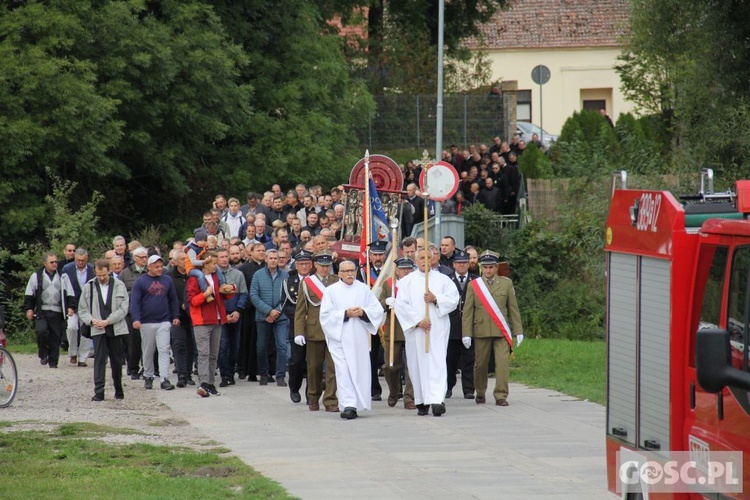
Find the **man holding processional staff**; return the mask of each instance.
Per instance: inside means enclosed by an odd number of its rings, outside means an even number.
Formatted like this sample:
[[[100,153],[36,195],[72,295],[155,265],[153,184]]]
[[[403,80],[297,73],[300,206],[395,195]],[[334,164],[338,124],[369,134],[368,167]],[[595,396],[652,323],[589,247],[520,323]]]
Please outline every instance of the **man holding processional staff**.
[[[414,389],[414,398],[417,405],[418,415],[427,415],[431,409],[434,416],[440,416],[446,412],[444,401],[447,388],[447,375],[446,360],[450,326],[449,314],[458,306],[460,297],[456,287],[448,277],[430,268],[430,250],[423,248],[417,251],[416,258],[418,269],[399,281],[395,304],[395,311],[404,332],[409,373]]]

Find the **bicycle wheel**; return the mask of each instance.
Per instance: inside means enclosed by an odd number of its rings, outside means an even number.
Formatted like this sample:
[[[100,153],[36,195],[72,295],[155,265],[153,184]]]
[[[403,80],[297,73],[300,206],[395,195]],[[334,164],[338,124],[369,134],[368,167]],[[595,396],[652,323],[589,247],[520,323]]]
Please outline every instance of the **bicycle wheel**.
[[[18,387],[18,376],[15,362],[9,351],[0,346],[0,408],[8,407],[12,402],[16,394]]]

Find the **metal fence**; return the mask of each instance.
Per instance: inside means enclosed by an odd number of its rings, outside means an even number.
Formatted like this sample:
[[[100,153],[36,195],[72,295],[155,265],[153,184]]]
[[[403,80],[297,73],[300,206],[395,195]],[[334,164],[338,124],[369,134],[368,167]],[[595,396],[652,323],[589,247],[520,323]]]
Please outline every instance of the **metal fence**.
[[[360,145],[379,150],[386,148],[405,148],[434,149],[436,142],[436,112],[437,98],[433,95],[381,95],[375,97],[377,108],[375,116],[356,130]],[[485,143],[489,146],[494,135],[509,138],[510,124],[510,94],[498,95],[445,95],[443,99],[443,149],[447,149],[452,143],[462,149],[471,144]]]

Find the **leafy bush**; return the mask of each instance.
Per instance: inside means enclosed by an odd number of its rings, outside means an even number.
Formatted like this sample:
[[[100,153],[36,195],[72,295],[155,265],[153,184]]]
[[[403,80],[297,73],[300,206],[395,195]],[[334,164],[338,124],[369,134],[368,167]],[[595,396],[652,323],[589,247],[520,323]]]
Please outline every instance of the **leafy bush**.
[[[462,210],[462,214],[464,218],[465,228],[464,238],[467,245],[473,245],[481,249],[487,249],[498,250],[503,247],[508,231],[502,228],[500,221],[502,216],[488,209],[478,202]]]
[[[603,338],[604,312],[604,231],[609,193],[608,179],[600,178],[595,180],[573,179],[566,195],[559,207],[556,221],[533,220],[517,231],[507,231],[498,249],[509,262],[526,333],[535,337],[591,340]]]
[[[548,178],[552,177],[552,168],[549,158],[539,149],[535,143],[530,143],[525,149],[522,155],[518,159],[519,168],[525,179],[536,178]]]
[[[620,155],[620,145],[614,130],[602,115],[596,112],[583,110],[575,113],[566,120],[558,140],[552,147],[550,151],[550,158],[553,164],[553,170],[556,176],[569,178],[576,177],[583,177],[592,178],[607,174],[612,170]]]
[[[2,303],[6,308],[6,324],[5,333],[16,343],[28,342],[34,338],[31,326],[26,318],[23,303],[26,285],[30,276],[41,264],[42,255],[50,249],[62,257],[62,251],[67,242],[72,242],[89,250],[91,258],[95,258],[96,254],[92,250],[104,246],[104,238],[97,230],[98,218],[96,211],[103,198],[101,194],[95,191],[88,202],[75,210],[70,207],[69,198],[77,183],[59,178],[48,169],[47,174],[51,181],[53,189],[52,194],[45,197],[44,202],[49,217],[45,234],[46,242],[25,242],[20,244],[17,251],[11,253],[6,250],[0,250],[0,266],[4,269],[11,267],[12,271],[3,278]]]

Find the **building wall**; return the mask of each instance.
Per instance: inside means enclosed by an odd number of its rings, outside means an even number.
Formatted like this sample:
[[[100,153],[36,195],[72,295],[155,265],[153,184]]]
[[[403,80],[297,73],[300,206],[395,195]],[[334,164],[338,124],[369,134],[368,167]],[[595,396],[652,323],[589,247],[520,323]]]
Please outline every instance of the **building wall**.
[[[620,48],[582,48],[580,49],[533,49],[489,50],[487,55],[492,67],[492,81],[517,81],[519,90],[532,90],[532,122],[552,134],[559,134],[566,119],[574,112],[583,109],[583,99],[605,99],[607,114],[615,121],[620,113],[634,112],[634,106],[625,100],[620,88],[620,80],[614,68]],[[551,75],[548,83],[542,86],[542,97],[540,101],[540,86],[533,83],[531,76],[533,68],[540,64],[547,66]]]

